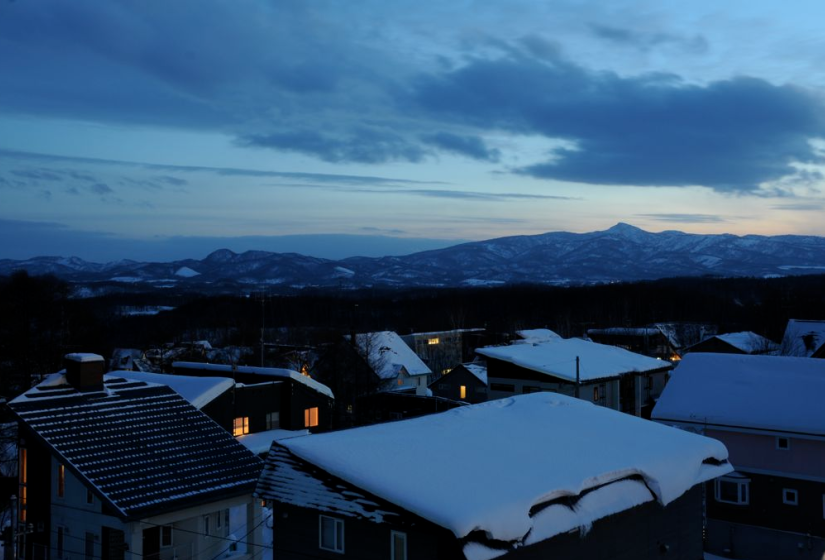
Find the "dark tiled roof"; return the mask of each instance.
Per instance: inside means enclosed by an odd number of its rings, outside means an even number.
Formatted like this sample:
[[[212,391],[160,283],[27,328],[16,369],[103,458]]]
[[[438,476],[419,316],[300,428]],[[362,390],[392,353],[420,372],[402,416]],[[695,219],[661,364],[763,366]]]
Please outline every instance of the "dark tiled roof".
[[[378,523],[385,522],[400,522],[409,515],[385,501],[370,495],[362,490],[335,477],[315,466],[296,457],[281,445],[273,443],[255,492],[258,497],[296,506],[308,508],[343,516],[365,519]]]
[[[115,378],[107,379],[103,391],[79,393],[58,378],[52,382],[33,388],[9,404],[21,420],[49,445],[67,465],[97,489],[99,494],[126,517],[144,517],[162,511],[170,511],[252,491],[262,468],[262,462],[216,423],[166,386]]]

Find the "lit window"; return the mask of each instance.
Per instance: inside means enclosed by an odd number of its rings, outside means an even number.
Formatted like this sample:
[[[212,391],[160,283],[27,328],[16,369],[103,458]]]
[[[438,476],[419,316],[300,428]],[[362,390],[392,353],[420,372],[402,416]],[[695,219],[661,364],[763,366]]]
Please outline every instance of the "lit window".
[[[783,504],[792,505],[798,505],[798,491],[794,489],[783,489],[782,494],[783,500]]]
[[[452,368],[446,368],[441,370],[441,374],[444,375],[448,374],[451,370],[452,372]]]
[[[438,337],[433,337],[435,338],[430,338],[427,340],[427,344],[430,345],[436,345],[440,342]]]
[[[402,532],[391,531],[391,560],[407,560],[407,543],[406,534]]]
[[[344,553],[344,524],[343,520],[331,517],[319,515],[319,546],[321,549],[340,553]]]
[[[305,409],[304,414],[304,427],[307,428],[314,427],[318,426],[318,407],[311,408]]]
[[[233,436],[240,436],[249,433],[249,417],[239,417],[234,419],[233,428]]]
[[[776,449],[781,450],[790,450],[790,442],[789,438],[783,437],[776,437]]]
[[[404,382],[402,378],[398,378],[397,383],[398,386],[403,386]]]
[[[466,386],[462,385],[461,387],[460,385],[460,398],[462,399],[466,399]]]
[[[161,527],[161,547],[171,547],[173,543],[172,536],[173,536],[172,525],[166,525]]]
[[[749,479],[742,477],[729,476],[716,479],[715,484],[715,499],[720,502],[741,505],[747,505],[749,502]]]
[[[62,464],[58,464],[58,476],[57,495],[61,498],[65,496],[65,466]]]
[[[279,428],[280,424],[280,412],[271,412],[266,414],[266,429],[269,430]]]

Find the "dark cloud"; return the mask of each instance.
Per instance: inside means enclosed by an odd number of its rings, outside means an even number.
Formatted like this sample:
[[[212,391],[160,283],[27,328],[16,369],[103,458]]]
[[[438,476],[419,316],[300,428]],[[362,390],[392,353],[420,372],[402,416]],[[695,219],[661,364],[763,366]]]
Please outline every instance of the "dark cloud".
[[[393,190],[374,190],[358,189],[357,192],[367,192],[384,194],[403,195],[412,195],[435,198],[441,198],[471,200],[495,202],[509,200],[572,200],[574,198],[559,196],[517,193],[494,193],[440,189],[415,189]]]
[[[816,201],[808,201],[810,202],[794,203],[773,205],[773,208],[779,210],[804,211],[802,212],[813,211],[821,211],[825,206],[822,202]]]
[[[695,54],[705,53],[708,49],[708,42],[704,37],[698,34],[690,37],[666,33],[646,33],[618,27],[593,24],[591,28],[593,34],[612,43],[629,46],[644,51],[648,51],[658,47],[674,47],[680,50]]]
[[[109,194],[114,193],[114,190],[105,183],[96,183],[88,187],[92,192],[99,195],[105,195]]]
[[[438,148],[444,151],[454,153],[478,160],[496,162],[499,158],[501,153],[497,150],[488,148],[482,139],[472,136],[458,135],[444,132],[422,136],[421,139],[424,143]]]
[[[691,223],[723,223],[729,221],[719,215],[701,214],[689,214],[667,213],[665,214],[637,214],[638,217],[646,218],[664,222]]]
[[[513,171],[539,178],[608,185],[667,186],[703,185],[723,192],[754,193],[762,183],[795,173],[793,162],[819,163],[825,159],[812,148],[809,139],[825,136],[825,118],[821,101],[804,91],[790,86],[775,86],[759,79],[741,78],[700,86],[684,84],[671,75],[649,75],[627,78],[609,72],[591,73],[569,62],[544,63],[533,58],[516,56],[491,60],[474,60],[457,70],[420,78],[415,93],[417,104],[433,114],[465,125],[503,129],[518,134],[538,134],[550,138],[567,140],[576,147],[556,150],[550,160]]]
[[[37,169],[26,169],[24,170],[12,170],[8,172],[14,175],[23,178],[37,181],[41,180],[50,181],[58,181],[63,180],[63,177],[49,170]]]
[[[260,135],[248,135],[239,139],[240,145],[264,147],[312,155],[322,160],[335,163],[344,162],[353,162],[373,164],[391,161],[400,161],[419,162],[424,158],[425,152],[421,147],[409,141],[402,135],[386,130],[358,127],[342,136],[321,133],[313,130],[292,131]]]
[[[367,226],[359,228],[361,232],[362,231],[372,233],[378,233],[390,235],[404,235],[408,233],[404,230],[398,229],[389,229]]]

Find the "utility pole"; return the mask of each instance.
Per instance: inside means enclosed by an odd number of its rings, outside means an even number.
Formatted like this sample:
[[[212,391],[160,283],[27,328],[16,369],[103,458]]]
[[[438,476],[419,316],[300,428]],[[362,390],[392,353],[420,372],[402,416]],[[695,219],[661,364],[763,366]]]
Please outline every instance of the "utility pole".
[[[579,356],[576,356],[576,377],[575,396],[577,399],[580,398],[580,360]]]

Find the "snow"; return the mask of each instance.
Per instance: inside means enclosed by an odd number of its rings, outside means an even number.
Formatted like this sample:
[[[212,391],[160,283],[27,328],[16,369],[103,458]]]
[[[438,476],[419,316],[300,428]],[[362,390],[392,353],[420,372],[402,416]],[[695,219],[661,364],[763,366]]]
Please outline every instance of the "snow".
[[[239,366],[177,361],[172,363],[173,368],[214,371],[227,373],[231,374],[234,371],[247,374],[255,374],[267,377],[283,379],[291,379],[308,387],[332,399],[334,398],[332,391],[325,385],[313,379],[298,372],[291,370],[279,368],[271,368],[247,366]]]
[[[497,286],[502,285],[506,283],[505,281],[497,280],[489,280],[474,278],[470,278],[462,281],[461,283],[468,286],[474,287],[493,286]]]
[[[588,490],[635,475],[641,476],[661,504],[666,505],[695,485],[731,471],[723,443],[554,393],[537,393],[473,405],[415,419],[280,441],[294,454],[336,476],[453,532],[459,539],[476,530],[486,531],[491,539],[520,543],[537,524],[530,512],[532,507],[563,497],[576,497]],[[600,507],[611,500],[605,499],[578,513],[578,525],[586,525]],[[702,462],[709,457],[724,463],[716,466]],[[545,536],[553,531],[542,525]]]
[[[201,275],[200,273],[188,267],[185,266],[178,269],[174,274],[181,277],[190,278]]]
[[[488,384],[487,368],[485,365],[476,363],[465,363],[467,364],[462,364],[466,369],[481,381],[484,385]]]
[[[260,455],[268,452],[273,441],[278,441],[295,437],[305,436],[309,434],[309,430],[296,430],[275,429],[271,430],[238,436],[235,439],[242,444],[255,454]]]
[[[491,560],[507,553],[509,550],[497,549],[493,549],[476,542],[469,542],[463,547],[463,552],[467,560]]]
[[[716,425],[763,430],[825,435],[825,408],[822,404],[822,396],[825,392],[825,360],[792,357],[701,353],[690,353],[682,360],[670,379],[652,413],[654,419],[664,422]]]
[[[787,324],[782,343],[781,354],[787,356],[810,357],[825,344],[825,321],[807,320],[790,319]]]
[[[196,408],[200,409],[233,387],[234,383],[232,379],[216,377],[199,377],[130,371],[113,371],[103,377],[107,379],[114,378],[121,378],[168,386]]]
[[[355,334],[356,342],[363,356],[367,354],[370,365],[381,379],[394,379],[398,377],[400,367],[403,366],[409,376],[421,375],[428,375],[432,373],[428,367],[402,339],[398,334],[392,331],[382,331],[378,332]]]
[[[65,359],[70,361],[83,363],[98,362],[103,362],[104,358],[100,355],[91,353],[71,353],[65,355]]]
[[[512,363],[521,367],[571,381],[576,381],[576,358],[579,357],[580,380],[585,381],[613,377],[632,372],[648,372],[670,367],[668,362],[634,353],[614,346],[605,345],[579,339],[560,339],[556,340],[530,344],[516,344],[509,346],[480,348],[475,351],[484,356]]]
[[[334,269],[336,272],[335,276],[352,276],[356,273],[352,270],[344,267],[338,266],[337,265]]]
[[[542,328],[537,329],[520,330],[515,333],[523,339],[523,341],[517,341],[514,343],[528,343],[543,342],[562,339],[562,337],[550,329]]]
[[[718,335],[715,337],[748,354],[755,353],[764,353],[778,349],[777,345],[768,339],[750,331],[729,333]]]
[[[115,282],[132,283],[142,282],[146,279],[140,277],[124,276],[117,277],[113,277],[109,280]]]

